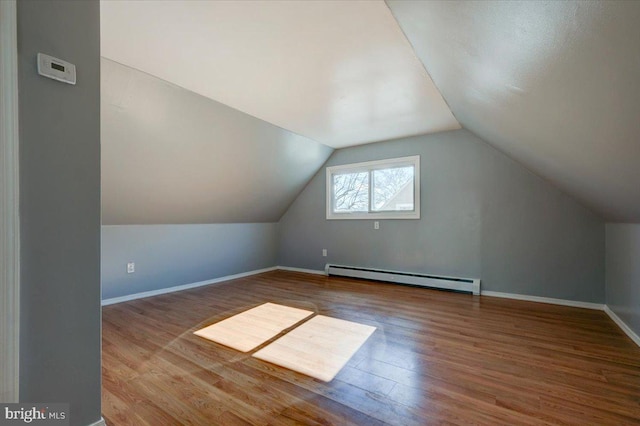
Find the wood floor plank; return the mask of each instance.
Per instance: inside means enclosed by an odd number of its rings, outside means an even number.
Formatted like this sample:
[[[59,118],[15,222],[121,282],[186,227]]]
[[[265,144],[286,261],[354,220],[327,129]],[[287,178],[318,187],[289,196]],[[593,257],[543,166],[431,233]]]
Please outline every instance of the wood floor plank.
[[[314,312],[271,303],[265,303],[205,327],[193,333],[199,336],[243,352],[249,352],[260,346],[285,330],[291,327],[313,314]]]
[[[327,382],[332,380],[376,329],[375,327],[322,315],[318,315],[256,352],[252,356],[308,375]]]
[[[103,415],[108,425],[374,425],[411,425],[452,424],[457,425],[640,424],[640,350],[602,311],[437,291],[412,287],[281,271],[275,271],[215,285],[103,307]],[[318,314],[373,326],[377,329],[332,382],[326,383],[210,342],[192,334],[200,328],[267,302],[304,309]]]

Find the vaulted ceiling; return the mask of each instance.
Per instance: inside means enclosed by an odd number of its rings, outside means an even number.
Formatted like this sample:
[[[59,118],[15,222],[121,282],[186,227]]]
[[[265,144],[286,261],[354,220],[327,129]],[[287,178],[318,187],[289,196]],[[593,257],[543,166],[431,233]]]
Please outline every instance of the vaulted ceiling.
[[[102,56],[161,78],[266,121],[335,148],[406,136],[459,128],[459,125],[383,1],[347,1],[102,1]]]
[[[386,1],[214,1],[210,2],[102,1],[102,56],[172,83],[297,134],[335,148],[457,128],[461,125],[612,221],[640,222],[640,2],[533,1],[529,2],[390,0]]]
[[[145,73],[103,58],[101,62],[102,223],[106,225],[149,224],[231,223],[276,222],[332,152],[331,148],[258,119]]]
[[[462,125],[587,205],[611,221],[640,222],[640,2],[606,1],[532,1],[528,2],[450,1],[445,2],[388,0],[389,7],[457,118]]]

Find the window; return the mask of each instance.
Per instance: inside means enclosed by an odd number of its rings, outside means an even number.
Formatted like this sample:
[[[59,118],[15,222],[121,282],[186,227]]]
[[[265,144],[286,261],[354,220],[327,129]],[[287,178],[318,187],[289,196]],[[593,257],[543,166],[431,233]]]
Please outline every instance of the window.
[[[336,166],[328,167],[326,171],[327,197],[326,203],[327,219],[420,219],[419,156],[407,157]]]

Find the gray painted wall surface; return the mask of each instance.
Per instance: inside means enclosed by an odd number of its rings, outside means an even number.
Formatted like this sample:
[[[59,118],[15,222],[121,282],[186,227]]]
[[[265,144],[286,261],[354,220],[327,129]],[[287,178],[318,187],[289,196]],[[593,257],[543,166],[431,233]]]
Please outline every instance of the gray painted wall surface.
[[[89,425],[101,418],[101,383],[100,352],[101,338],[100,309],[100,122],[99,1],[49,1],[18,1],[19,105],[20,123],[21,304],[20,327],[20,400],[27,402],[65,402],[71,404],[71,425]],[[40,51],[69,61],[77,66],[77,85],[73,86],[38,76],[36,66],[36,55]]]
[[[332,152],[331,148],[285,130],[144,73],[102,58],[102,154],[103,224],[236,223],[277,222],[308,181]]]
[[[604,223],[598,216],[466,130],[460,130],[336,150],[325,166],[421,154],[421,220],[380,220],[380,230],[374,230],[372,220],[325,220],[325,170],[324,166],[291,206],[279,223],[279,265],[322,270],[326,262],[458,276],[481,278],[484,290],[602,303],[604,299]],[[322,248],[328,248],[328,258],[321,257]]]
[[[606,305],[638,335],[640,335],[640,224],[606,224]]]
[[[102,297],[105,299],[192,283],[259,269],[276,266],[277,226],[274,222],[253,224],[158,225],[102,226]],[[131,261],[135,262],[136,272],[132,274],[126,274],[126,264]]]

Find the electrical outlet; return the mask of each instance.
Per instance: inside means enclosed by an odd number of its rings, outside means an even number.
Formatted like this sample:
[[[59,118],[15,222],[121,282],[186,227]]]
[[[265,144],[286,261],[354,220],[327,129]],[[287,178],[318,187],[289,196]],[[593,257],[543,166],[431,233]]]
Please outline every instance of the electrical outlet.
[[[374,228],[375,230],[379,230],[380,227],[379,222],[380,221],[374,221]]]
[[[127,264],[127,273],[130,274],[135,272],[135,264],[134,262],[130,262],[128,263]]]
[[[327,249],[322,249],[322,255],[323,257],[327,257]]]

